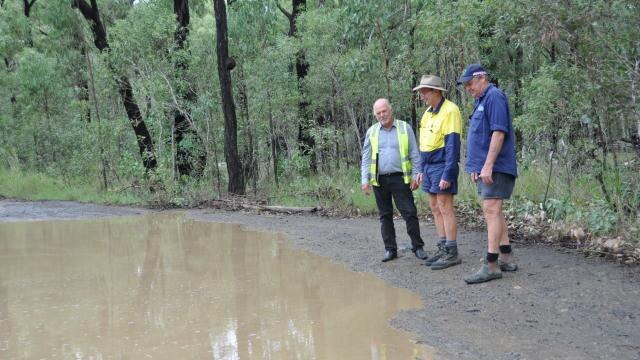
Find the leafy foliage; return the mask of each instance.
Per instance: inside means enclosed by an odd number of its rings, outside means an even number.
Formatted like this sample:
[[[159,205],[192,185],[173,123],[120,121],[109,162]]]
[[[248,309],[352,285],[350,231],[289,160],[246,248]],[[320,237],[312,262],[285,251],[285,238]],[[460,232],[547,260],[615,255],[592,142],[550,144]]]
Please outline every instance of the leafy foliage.
[[[471,112],[473,100],[454,84],[456,78],[467,63],[480,61],[488,68],[493,80],[509,95],[517,133],[521,174],[513,207],[544,210],[554,219],[581,223],[602,234],[638,228],[640,203],[640,40],[637,29],[640,19],[638,3],[630,0],[557,2],[548,0],[436,1],[414,0],[374,2],[361,0],[310,2],[297,19],[297,37],[289,37],[289,21],[272,1],[233,1],[228,8],[230,50],[237,66],[232,73],[238,117],[238,152],[245,161],[244,173],[255,194],[270,194],[275,190],[316,186],[318,202],[350,199],[344,208],[366,208],[348,186],[331,186],[334,173],[356,181],[363,134],[375,120],[370,107],[379,96],[391,98],[395,116],[416,124],[424,108],[410,90],[422,74],[433,73],[442,77],[448,89],[446,96],[459,104],[465,116]],[[90,26],[68,2],[36,2],[27,18],[19,1],[4,2],[0,10],[0,134],[0,164],[4,169],[53,177],[65,185],[81,183],[105,192],[127,188],[148,200],[183,205],[197,203],[199,197],[221,196],[227,180],[224,161],[223,126],[216,68],[215,23],[211,1],[190,1],[191,18],[186,48],[175,46],[176,17],[170,2],[155,0],[135,2],[98,0],[98,6],[109,37],[110,51],[102,54],[95,49]],[[113,76],[128,76],[154,144],[159,165],[153,174],[145,170]],[[176,146],[172,140],[174,108],[189,112],[194,132],[180,146],[205,156],[207,166],[201,179],[182,178],[175,173]],[[315,145],[313,158],[300,151],[298,130],[310,126]],[[294,60],[302,51],[310,70],[300,85],[297,80]],[[476,200],[473,188],[462,176],[460,200],[470,203]],[[306,101],[307,119],[302,119],[297,108]],[[186,103],[179,94],[195,93],[194,102]],[[198,148],[197,137],[203,140],[203,148]]]

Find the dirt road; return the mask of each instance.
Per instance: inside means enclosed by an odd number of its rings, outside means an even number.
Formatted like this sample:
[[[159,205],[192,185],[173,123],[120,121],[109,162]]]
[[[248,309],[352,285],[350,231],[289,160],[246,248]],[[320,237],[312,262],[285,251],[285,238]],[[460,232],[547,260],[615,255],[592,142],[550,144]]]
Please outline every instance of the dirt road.
[[[462,231],[458,238],[463,261],[462,265],[440,271],[433,271],[423,265],[410,252],[406,252],[397,260],[387,263],[380,262],[383,252],[378,220],[369,218],[351,219],[326,218],[315,216],[277,216],[206,210],[187,211],[188,216],[201,220],[243,224],[253,229],[283,232],[294,246],[345,264],[354,271],[371,272],[394,286],[412,290],[424,299],[424,309],[401,313],[390,322],[395,326],[414,333],[418,341],[438,348],[438,359],[640,359],[640,269],[622,266],[600,259],[588,259],[576,252],[537,245],[515,244],[514,249],[520,268],[516,273],[506,273],[502,280],[471,286],[465,284],[463,278],[477,268],[485,250],[486,236],[482,233]],[[137,215],[149,210],[99,206],[67,202],[20,202],[5,200],[0,202],[0,221],[71,219]],[[435,232],[429,224],[421,224],[427,250],[432,250]],[[400,247],[406,247],[409,243],[402,221],[396,221]]]

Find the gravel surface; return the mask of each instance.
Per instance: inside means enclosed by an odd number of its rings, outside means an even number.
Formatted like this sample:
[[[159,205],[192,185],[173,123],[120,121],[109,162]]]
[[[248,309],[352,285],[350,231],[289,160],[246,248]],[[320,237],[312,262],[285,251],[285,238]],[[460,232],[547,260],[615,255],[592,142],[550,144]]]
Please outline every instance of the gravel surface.
[[[402,249],[399,259],[386,263],[380,261],[384,252],[377,219],[369,218],[343,219],[306,215],[302,216],[258,214],[205,209],[185,211],[193,219],[218,222],[243,224],[252,229],[285,233],[291,245],[345,264],[352,270],[372,273],[394,286],[411,290],[423,298],[424,309],[401,312],[391,322],[393,326],[413,332],[417,341],[438,348],[438,359],[640,359],[640,269],[620,265],[600,259],[590,259],[570,250],[538,245],[514,244],[514,251],[520,269],[514,273],[504,273],[503,279],[477,285],[465,285],[463,278],[479,267],[479,263],[486,250],[486,234],[461,231],[458,240],[463,263],[449,269],[434,271],[426,267],[407,250],[409,240],[402,220],[395,221],[399,245]],[[75,219],[114,216],[129,216],[151,212],[147,210],[55,201],[47,202],[24,202],[1,200],[0,205],[0,221]],[[433,251],[436,233],[432,226],[423,222],[422,231],[427,251]]]

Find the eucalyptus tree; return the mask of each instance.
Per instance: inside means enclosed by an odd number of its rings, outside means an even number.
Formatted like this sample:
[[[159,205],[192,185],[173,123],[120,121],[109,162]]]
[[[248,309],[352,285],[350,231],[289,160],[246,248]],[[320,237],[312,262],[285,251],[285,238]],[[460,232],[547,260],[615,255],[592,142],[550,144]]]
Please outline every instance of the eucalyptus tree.
[[[189,0],[174,0],[174,11],[178,24],[174,35],[178,54],[174,62],[176,70],[176,96],[182,104],[174,104],[173,142],[175,142],[176,154],[175,167],[180,175],[200,177],[204,170],[206,163],[206,156],[202,148],[202,138],[194,129],[191,108],[197,100],[197,94],[187,79],[189,50],[187,41],[189,33],[190,23]],[[183,142],[186,138],[192,140]]]
[[[31,16],[30,15],[31,9],[36,1],[37,0],[23,0],[24,8],[24,15],[27,17]]]
[[[235,107],[232,90],[231,70],[235,67],[235,60],[229,55],[228,44],[227,10],[225,0],[213,0],[216,24],[216,47],[218,76],[220,84],[221,98],[221,105],[224,117],[224,146],[225,160],[227,165],[228,179],[228,189],[229,193],[242,196],[245,192],[245,183],[242,168],[242,163],[238,155],[237,138],[237,121]]]
[[[315,171],[317,167],[315,155],[315,139],[310,133],[314,125],[308,110],[309,102],[304,90],[304,80],[308,73],[309,69],[309,65],[305,57],[304,49],[299,49],[293,60],[295,71],[298,81],[298,91],[300,94],[300,100],[298,104],[299,125],[298,130],[298,140],[301,152],[310,157],[310,162],[311,168]],[[298,27],[297,23],[300,16],[306,9],[306,0],[292,0],[290,12],[281,6],[279,0],[275,0],[279,10],[284,14],[289,23],[288,36],[294,38],[298,37]]]
[[[29,18],[31,14],[31,10],[37,0],[23,0],[22,12],[25,18]],[[25,21],[23,29],[25,30],[24,37],[25,35],[25,40],[29,47],[33,47],[33,41],[31,33],[31,27],[29,21]],[[15,70],[18,64],[8,55],[4,55],[3,58],[7,71],[11,72]],[[15,103],[16,99],[15,94],[11,94],[11,102]]]
[[[272,175],[276,184],[282,168],[299,160],[298,140],[299,118],[297,109],[301,96],[298,90],[296,75],[288,70],[298,48],[291,37],[286,36],[287,27],[280,19],[279,10],[273,1],[248,0],[233,3],[229,11],[229,32],[231,37],[242,40],[230,44],[231,51],[235,54],[237,67],[234,71],[234,83],[238,96],[238,103],[240,111],[239,148],[242,149],[246,179],[252,183],[255,190],[259,177],[265,174]],[[307,161],[302,172],[309,172],[309,166]]]
[[[154,147],[153,141],[134,96],[134,92],[128,75],[115,75],[119,94],[131,125],[135,133],[140,155],[141,155],[144,167],[148,171],[154,170],[157,166],[157,162]],[[97,49],[101,52],[109,52],[109,46],[106,28],[103,23],[97,4],[97,0],[90,0],[90,5],[84,0],[73,0],[72,7],[77,8],[90,25],[94,38],[94,43]],[[112,69],[116,73],[116,69]]]
[[[318,147],[331,146],[337,166],[341,163],[352,164],[358,161],[363,134],[374,120],[370,107],[377,98],[387,97],[392,99],[396,115],[402,119],[410,116],[412,63],[407,40],[405,35],[415,10],[404,2],[372,3],[365,1],[350,1],[339,5],[326,3],[321,7],[307,11],[300,22],[301,39],[310,67],[306,82],[313,112],[321,113],[329,109],[328,122],[322,125],[318,124],[314,133],[321,135]]]
[[[630,219],[640,207],[640,192],[636,187],[640,165],[640,40],[637,34],[640,9],[634,1],[471,0],[329,1],[288,0],[192,1],[72,0],[73,9],[68,2],[0,1],[0,54],[4,64],[0,73],[0,158],[11,164],[64,176],[100,173],[104,186],[142,177],[145,170],[157,169],[152,176],[171,185],[177,175],[200,174],[205,167],[212,172],[181,184],[200,184],[217,177],[218,187],[225,181],[219,169],[226,160],[230,193],[245,193],[245,183],[252,183],[256,193],[266,177],[282,183],[282,174],[310,175],[310,168],[330,174],[336,167],[357,165],[364,131],[375,121],[370,106],[379,97],[391,97],[397,117],[417,124],[422,105],[411,91],[420,74],[433,73],[441,76],[464,114],[471,112],[473,100],[453,84],[463,67],[471,62],[482,62],[511,101],[523,169],[546,170],[545,188],[530,197],[536,202],[559,198],[572,200],[578,193],[571,186],[580,181],[591,185],[593,197]],[[123,116],[122,104],[129,121],[111,121]],[[553,187],[556,177],[562,177],[562,184]]]
[[[34,8],[35,1],[4,4],[1,11],[3,15],[0,20],[0,50],[3,54],[7,72],[0,76],[1,89],[0,116],[3,135],[0,150],[9,164],[14,167],[47,171],[60,166],[68,160],[69,149],[65,147],[64,139],[72,132],[65,133],[64,128],[68,123],[66,107],[62,104],[69,104],[72,86],[69,81],[70,77],[65,72],[63,57],[49,42],[61,41],[60,33],[50,36],[52,24],[41,18],[53,7],[48,3],[40,3]],[[8,99],[8,106],[3,106]],[[65,123],[60,123],[65,118]]]
[[[239,146],[246,161],[244,166],[246,178],[256,188],[256,182],[262,174],[273,174],[274,181],[278,182],[278,173],[285,171],[292,171],[304,175],[309,174],[311,167],[311,158],[306,150],[301,150],[299,138],[300,119],[299,105],[305,95],[300,90],[297,75],[292,69],[292,61],[301,48],[297,39],[287,35],[289,25],[281,21],[280,12],[275,2],[250,1],[234,2],[229,12],[229,26],[230,36],[244,41],[230,43],[231,50],[236,56],[237,67],[234,71],[234,83],[238,97],[238,104],[240,111]],[[316,127],[309,129],[308,136],[315,136]],[[306,112],[312,116],[312,110],[308,108]]]

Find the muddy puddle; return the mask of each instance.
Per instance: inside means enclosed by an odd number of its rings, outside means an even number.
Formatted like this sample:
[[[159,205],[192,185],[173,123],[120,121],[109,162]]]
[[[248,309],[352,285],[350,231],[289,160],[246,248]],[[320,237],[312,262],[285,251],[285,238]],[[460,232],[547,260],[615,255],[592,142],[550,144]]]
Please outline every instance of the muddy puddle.
[[[178,215],[148,216],[97,220],[0,223],[0,359],[417,359],[432,359],[433,349],[414,343],[410,334],[391,328],[388,321],[401,310],[422,307],[420,298],[409,291],[393,288],[371,274],[355,273],[327,259],[289,248],[278,234],[246,231],[239,226],[194,221]]]

